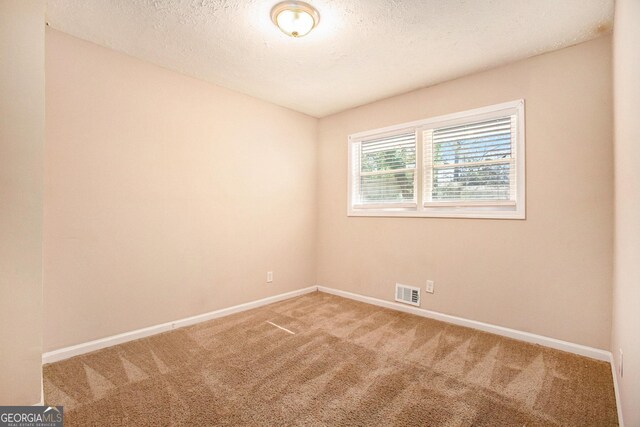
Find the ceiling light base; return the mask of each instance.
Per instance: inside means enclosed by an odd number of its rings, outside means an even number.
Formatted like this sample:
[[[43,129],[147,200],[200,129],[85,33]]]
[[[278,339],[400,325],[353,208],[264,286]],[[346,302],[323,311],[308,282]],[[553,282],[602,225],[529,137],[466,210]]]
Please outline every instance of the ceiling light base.
[[[318,11],[310,5],[304,2],[298,1],[284,1],[275,5],[271,11],[271,18],[273,22],[282,32],[291,37],[297,38],[305,36],[307,34],[318,25],[320,18]]]

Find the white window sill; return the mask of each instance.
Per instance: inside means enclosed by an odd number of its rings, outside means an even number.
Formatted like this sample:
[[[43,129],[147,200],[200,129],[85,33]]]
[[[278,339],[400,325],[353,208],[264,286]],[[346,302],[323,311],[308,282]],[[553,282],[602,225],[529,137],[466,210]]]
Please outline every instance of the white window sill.
[[[524,208],[519,209],[515,206],[503,205],[505,206],[485,206],[481,207],[477,206],[435,207],[425,207],[421,209],[411,208],[392,208],[392,207],[381,209],[362,209],[352,208],[348,210],[347,216],[354,217],[421,217],[444,218],[466,218],[489,219],[526,219]]]

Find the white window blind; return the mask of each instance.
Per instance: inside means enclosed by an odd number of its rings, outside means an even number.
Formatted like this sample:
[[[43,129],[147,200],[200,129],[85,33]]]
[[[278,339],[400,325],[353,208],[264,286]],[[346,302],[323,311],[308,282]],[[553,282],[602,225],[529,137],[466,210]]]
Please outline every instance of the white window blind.
[[[460,205],[496,205],[515,204],[516,200],[516,114],[491,119],[445,127],[426,129],[423,134],[425,149],[425,206],[446,203]]]
[[[410,132],[361,141],[352,145],[352,179],[354,200],[353,207],[362,208],[381,206],[388,207],[416,207],[416,134],[414,130]]]
[[[525,219],[525,134],[524,99],[508,102],[349,135],[348,216],[393,216]]]

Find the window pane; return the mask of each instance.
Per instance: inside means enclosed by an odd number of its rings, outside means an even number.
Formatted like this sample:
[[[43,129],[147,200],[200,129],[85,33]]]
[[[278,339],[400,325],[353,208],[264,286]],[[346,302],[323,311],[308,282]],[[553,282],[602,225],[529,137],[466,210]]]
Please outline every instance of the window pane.
[[[382,137],[361,142],[359,157],[360,162],[357,179],[359,192],[358,204],[382,204],[411,203],[415,201],[416,136],[415,131],[408,133]]]
[[[361,171],[366,172],[381,171],[398,169],[415,168],[416,164],[416,154],[415,133],[368,141],[362,143],[361,150]]]
[[[444,168],[434,169],[433,174],[432,201],[461,200],[510,200],[510,184],[512,177],[512,169],[509,163],[494,164],[473,166],[455,166]]]
[[[503,159],[512,157],[512,139],[511,116],[497,119],[445,128],[435,129],[433,133],[433,160],[435,165],[455,164]]]
[[[465,140],[448,142],[436,145],[435,160],[435,164],[451,164],[471,162],[476,162],[506,158],[511,157],[511,139],[509,134],[505,137],[496,137],[471,139]]]
[[[512,161],[513,155],[513,119],[512,115],[493,119],[434,129],[427,132],[431,145],[431,179],[432,184],[430,201],[454,201],[511,200],[513,194],[514,170]]]
[[[361,203],[393,203],[414,202],[414,177],[415,173],[413,171],[372,175],[360,176],[360,199]]]

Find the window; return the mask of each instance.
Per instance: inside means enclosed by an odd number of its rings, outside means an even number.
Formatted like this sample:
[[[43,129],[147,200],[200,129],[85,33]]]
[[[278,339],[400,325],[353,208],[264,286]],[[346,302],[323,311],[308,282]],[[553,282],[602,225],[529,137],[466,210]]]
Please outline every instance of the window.
[[[417,203],[416,196],[417,171],[416,164],[416,132],[389,135],[367,140],[353,145],[354,157],[358,165],[358,178],[355,184],[357,189],[355,193],[354,207],[359,208],[415,208]]]
[[[348,215],[353,216],[415,216],[524,219],[525,215],[524,154],[524,101],[520,100],[483,108],[356,134],[349,136],[349,198]]]

